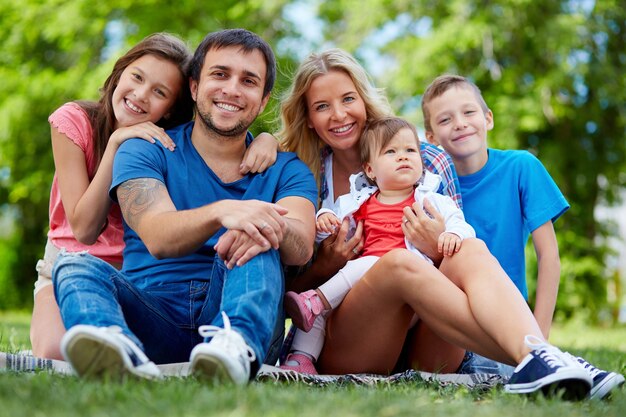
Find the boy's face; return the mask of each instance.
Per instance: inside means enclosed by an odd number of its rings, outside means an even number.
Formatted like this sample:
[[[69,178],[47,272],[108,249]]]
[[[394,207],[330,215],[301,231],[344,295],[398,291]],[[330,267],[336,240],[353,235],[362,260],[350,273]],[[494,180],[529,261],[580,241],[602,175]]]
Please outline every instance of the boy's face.
[[[369,178],[376,181],[378,188],[383,192],[411,190],[416,182],[421,178],[423,171],[423,167],[421,158],[420,147],[418,140],[410,129],[405,128],[398,131],[389,142],[381,149],[379,149],[372,153],[369,161],[364,164],[364,171]]]
[[[426,136],[429,142],[443,147],[445,151],[449,153],[455,163],[477,158],[487,160],[487,132],[492,129],[494,124],[493,115],[491,111],[484,112],[473,90],[469,87],[455,86],[448,90],[440,96],[432,100],[428,105],[430,112],[432,131],[427,131]]]

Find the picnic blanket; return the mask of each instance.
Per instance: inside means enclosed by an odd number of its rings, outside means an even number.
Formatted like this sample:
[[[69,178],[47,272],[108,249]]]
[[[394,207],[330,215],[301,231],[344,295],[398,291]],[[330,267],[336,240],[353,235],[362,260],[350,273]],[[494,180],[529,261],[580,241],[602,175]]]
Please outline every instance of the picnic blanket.
[[[444,386],[465,386],[475,389],[488,389],[505,383],[503,376],[491,374],[437,374],[411,370],[391,375],[363,374],[328,375],[312,375],[299,373],[264,364],[257,375],[256,380],[288,383],[297,382],[315,386],[340,385],[363,385],[372,386],[382,384],[392,384],[423,381]],[[64,361],[38,358],[26,353],[12,353],[0,352],[0,372],[49,372],[73,376],[74,372],[70,364]],[[169,377],[189,377],[189,362],[158,365],[164,376]]]

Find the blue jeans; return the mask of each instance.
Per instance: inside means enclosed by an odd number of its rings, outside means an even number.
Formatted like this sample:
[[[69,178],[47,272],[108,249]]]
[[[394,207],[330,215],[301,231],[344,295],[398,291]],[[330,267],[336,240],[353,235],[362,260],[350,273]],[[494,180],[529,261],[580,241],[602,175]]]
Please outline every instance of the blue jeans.
[[[284,281],[278,251],[270,250],[255,257],[243,266],[228,270],[216,255],[207,281],[192,280],[153,287],[138,288],[125,275],[100,259],[85,253],[69,253],[61,252],[52,272],[55,294],[64,324],[68,329],[77,324],[85,324],[97,326],[118,326],[156,363],[188,362],[190,353],[195,345],[203,341],[196,330],[200,325],[209,324],[224,327],[220,312],[225,311],[229,318],[233,329],[243,336],[247,343],[255,352],[257,360],[253,366],[253,376],[267,354],[271,343],[275,343],[279,329],[277,321],[284,291]]]
[[[513,374],[514,367],[496,361],[482,356],[470,351],[467,351],[463,360],[457,372],[460,374],[472,374],[477,373],[492,374],[496,374],[508,379]]]

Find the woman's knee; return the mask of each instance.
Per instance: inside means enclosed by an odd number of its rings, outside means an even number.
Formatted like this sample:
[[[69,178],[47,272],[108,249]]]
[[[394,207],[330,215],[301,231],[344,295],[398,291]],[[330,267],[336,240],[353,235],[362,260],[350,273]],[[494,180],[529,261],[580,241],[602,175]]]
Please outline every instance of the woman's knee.
[[[494,258],[484,241],[478,238],[470,238],[462,241],[461,250],[456,254],[449,259],[452,259],[459,254],[465,257],[470,256],[474,258],[477,257],[484,259]]]
[[[379,268],[381,279],[388,279],[391,275],[395,281],[412,285],[418,284],[421,281],[432,278],[432,272],[436,270],[430,263],[410,251],[403,249],[394,249],[383,256],[377,263]]]

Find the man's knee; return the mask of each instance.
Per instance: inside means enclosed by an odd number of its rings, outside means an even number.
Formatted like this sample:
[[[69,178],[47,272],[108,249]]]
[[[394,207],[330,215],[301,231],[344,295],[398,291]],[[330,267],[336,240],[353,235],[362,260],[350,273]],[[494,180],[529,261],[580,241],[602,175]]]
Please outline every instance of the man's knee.
[[[67,284],[76,280],[99,280],[102,276],[105,269],[111,267],[105,262],[85,252],[66,252],[62,250],[54,265],[52,272],[52,281],[55,292],[56,293]]]

